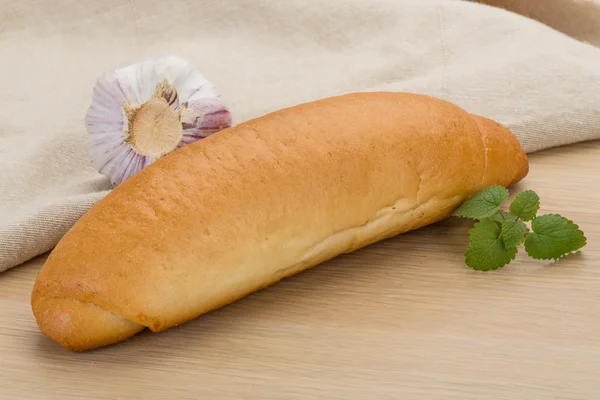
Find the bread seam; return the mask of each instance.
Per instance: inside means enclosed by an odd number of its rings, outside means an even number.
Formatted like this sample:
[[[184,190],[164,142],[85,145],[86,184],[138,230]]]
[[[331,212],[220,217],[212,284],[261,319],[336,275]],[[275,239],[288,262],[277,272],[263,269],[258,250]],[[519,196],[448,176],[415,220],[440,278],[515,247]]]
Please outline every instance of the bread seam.
[[[371,239],[367,241],[361,241],[354,237],[347,248],[339,253],[322,260],[318,258],[321,252],[314,252],[318,248],[349,231],[357,231],[369,226],[386,217],[392,217],[398,214],[408,215],[417,212],[421,208],[425,207],[433,201],[439,199],[436,197],[432,197],[424,202],[405,209],[399,209],[393,213],[389,212],[381,213],[385,210],[392,210],[405,198],[401,198],[397,200],[391,205],[383,207],[375,213],[375,217],[362,224],[343,229],[330,235],[309,248],[302,257],[300,261],[291,265],[277,270],[274,274],[279,280],[291,276],[315,265],[336,257],[342,254],[346,254],[358,250],[382,239],[376,240],[373,239],[383,234],[386,238],[393,237],[412,228],[406,229],[406,224],[401,228],[393,229],[388,232],[382,231],[379,235],[371,236]],[[319,262],[315,264],[312,260],[319,259]]]
[[[144,327],[148,329],[148,325],[135,320],[130,319],[114,311],[97,304],[93,302],[88,301],[84,301],[70,296],[43,296],[44,299],[49,300],[69,300],[78,302],[83,304],[97,307],[106,312],[109,312],[115,316]]]
[[[482,176],[480,183],[481,185],[485,182],[488,165],[488,147],[487,147],[484,134],[480,128],[479,122],[471,115],[471,117],[473,120],[476,128],[479,133],[483,148],[484,156],[484,166]]]
[[[420,171],[415,167],[413,165],[413,168],[415,171],[418,179],[416,195],[416,201],[418,205],[419,203],[419,197],[422,186],[422,179]],[[397,200],[391,207],[392,207],[400,201],[401,200]],[[380,209],[376,214],[376,215],[380,213],[381,211]]]
[[[419,204],[419,198],[420,192],[422,188],[422,178],[421,173],[418,168],[413,165],[409,163],[410,167],[414,170],[417,176],[418,180],[416,193],[415,195],[416,199],[416,203]],[[419,133],[415,127],[411,125],[410,126],[410,127],[415,134],[418,135]],[[379,214],[381,211],[380,209],[375,215]],[[400,200],[398,200],[393,204],[397,204]],[[395,205],[393,205],[389,207],[393,207]],[[386,208],[385,206],[382,210]]]

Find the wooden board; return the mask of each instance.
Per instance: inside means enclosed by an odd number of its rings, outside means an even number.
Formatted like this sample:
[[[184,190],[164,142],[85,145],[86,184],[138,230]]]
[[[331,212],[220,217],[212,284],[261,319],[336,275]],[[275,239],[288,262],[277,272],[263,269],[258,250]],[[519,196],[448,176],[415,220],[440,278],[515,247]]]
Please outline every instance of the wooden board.
[[[531,154],[531,174],[513,190],[531,188],[541,194],[543,212],[558,212],[579,223],[589,240],[583,251],[554,263],[533,261],[522,254],[512,264],[499,272],[483,273],[470,270],[463,261],[469,223],[453,218],[340,257],[184,325],[159,334],[143,333],[124,343],[88,353],[71,354],[40,334],[30,311],[29,293],[43,257],[0,275],[0,399],[303,399],[497,399],[600,399],[600,162],[600,141]]]

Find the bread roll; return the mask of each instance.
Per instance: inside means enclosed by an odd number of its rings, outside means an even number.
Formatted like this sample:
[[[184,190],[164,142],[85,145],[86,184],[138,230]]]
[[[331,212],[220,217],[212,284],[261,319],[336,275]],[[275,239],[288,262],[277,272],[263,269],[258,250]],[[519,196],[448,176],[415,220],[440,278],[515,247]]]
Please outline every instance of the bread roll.
[[[423,95],[384,92],[350,94],[307,103],[268,114],[220,132],[167,155],[123,183],[88,211],[60,241],[39,273],[32,294],[32,309],[41,331],[71,351],[83,351],[122,341],[147,327],[155,333],[183,323],[336,256],[446,218],[468,197],[489,184],[508,186],[522,179],[528,172],[528,161],[515,136],[496,122],[470,114],[451,103]]]

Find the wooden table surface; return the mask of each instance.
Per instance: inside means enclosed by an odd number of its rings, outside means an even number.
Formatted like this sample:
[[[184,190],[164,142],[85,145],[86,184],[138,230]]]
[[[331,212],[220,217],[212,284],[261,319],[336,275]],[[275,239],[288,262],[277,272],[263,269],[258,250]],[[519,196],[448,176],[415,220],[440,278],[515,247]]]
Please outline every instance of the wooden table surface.
[[[554,263],[531,261],[521,252],[516,261],[501,271],[490,273],[475,272],[466,267],[463,260],[469,222],[452,219],[382,242],[316,267],[187,324],[159,334],[143,333],[124,343],[88,353],[69,353],[39,333],[29,306],[30,291],[43,257],[0,275],[0,399],[374,399],[509,399],[600,399],[600,145],[597,141],[532,154],[530,175],[514,189],[532,188],[540,194],[543,212],[558,212],[576,221],[585,232],[589,243],[582,251]]]

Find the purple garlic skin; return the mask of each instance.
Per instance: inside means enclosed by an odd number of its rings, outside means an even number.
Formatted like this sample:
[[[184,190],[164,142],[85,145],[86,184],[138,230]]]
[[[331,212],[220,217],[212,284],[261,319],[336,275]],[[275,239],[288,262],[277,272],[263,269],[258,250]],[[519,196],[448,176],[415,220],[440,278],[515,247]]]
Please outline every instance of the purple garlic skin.
[[[128,66],[105,73],[97,81],[93,91],[92,102],[87,111],[85,121],[88,134],[93,167],[111,180],[112,184],[116,186],[166,154],[231,126],[232,120],[230,111],[220,100],[216,87],[205,78],[188,62],[176,56],[169,56]]]

